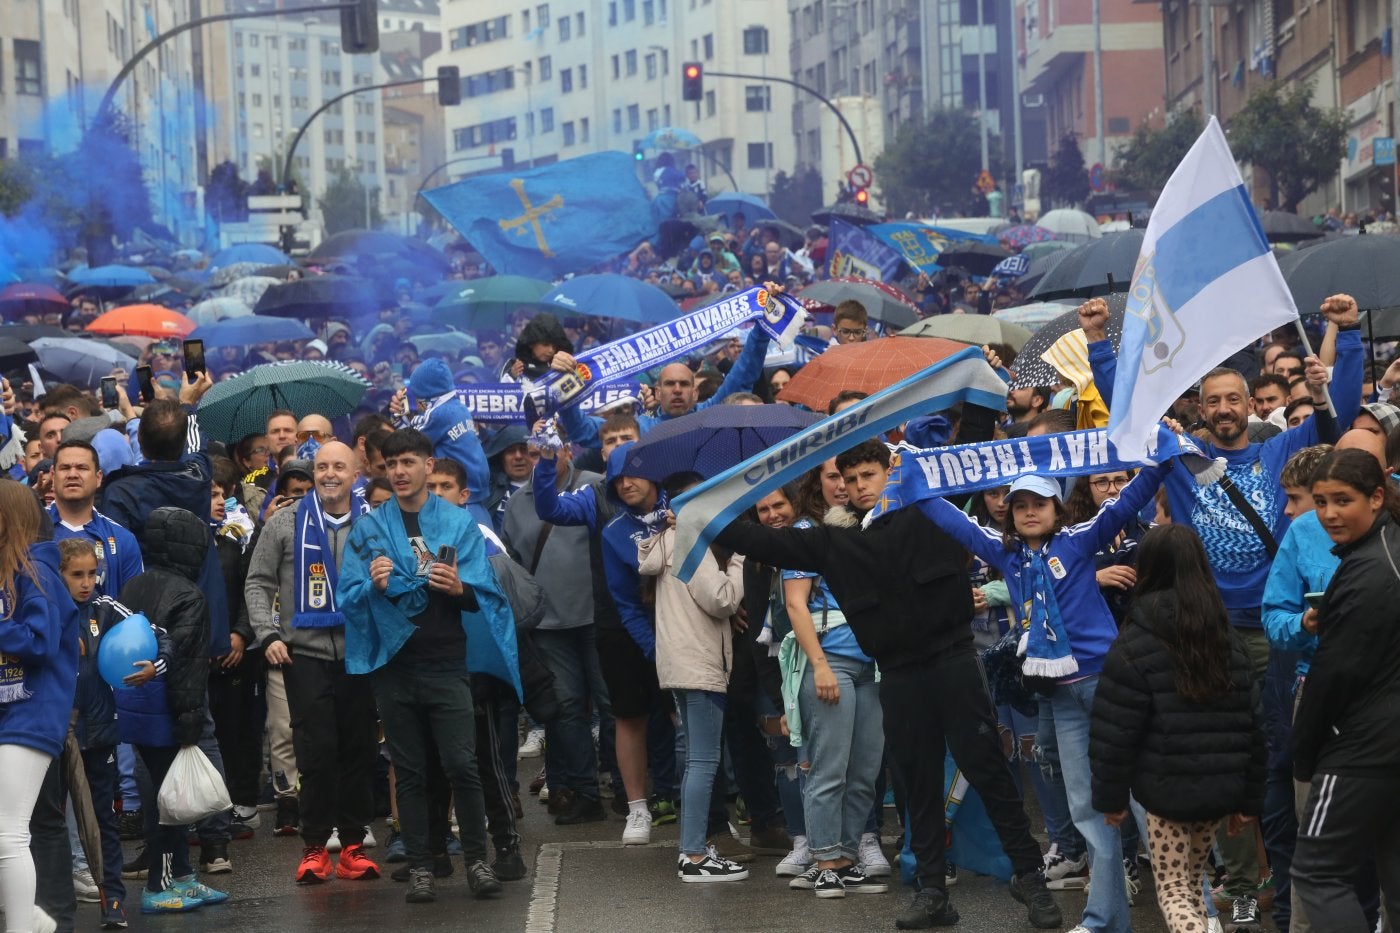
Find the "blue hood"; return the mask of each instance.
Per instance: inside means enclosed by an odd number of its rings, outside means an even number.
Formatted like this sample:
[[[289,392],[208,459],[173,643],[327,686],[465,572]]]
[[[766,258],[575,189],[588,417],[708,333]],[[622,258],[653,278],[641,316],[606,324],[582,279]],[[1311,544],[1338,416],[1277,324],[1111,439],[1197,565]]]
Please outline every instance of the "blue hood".
[[[905,425],[904,436],[905,442],[917,448],[928,449],[946,445],[951,437],[951,426],[947,418],[941,415],[913,418]]]
[[[409,381],[409,388],[415,398],[426,400],[434,399],[453,390],[454,384],[452,371],[444,361],[436,358],[430,358],[419,365],[412,374]]]
[[[605,478],[606,496],[614,505],[626,511],[626,507],[617,496],[614,489],[614,483],[616,479],[623,475],[622,471],[629,453],[635,442],[628,442],[619,446],[612,451],[607,460]]]

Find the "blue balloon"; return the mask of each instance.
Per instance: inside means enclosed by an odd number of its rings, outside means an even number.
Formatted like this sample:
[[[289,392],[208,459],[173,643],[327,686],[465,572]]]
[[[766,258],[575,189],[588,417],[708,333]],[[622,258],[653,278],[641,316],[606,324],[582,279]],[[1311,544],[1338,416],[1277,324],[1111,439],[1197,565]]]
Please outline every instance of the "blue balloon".
[[[146,616],[138,611],[115,625],[101,638],[98,650],[98,669],[103,679],[115,689],[131,689],[130,685],[123,683],[123,678],[137,671],[133,664],[143,661],[155,661],[158,649],[155,635]]]

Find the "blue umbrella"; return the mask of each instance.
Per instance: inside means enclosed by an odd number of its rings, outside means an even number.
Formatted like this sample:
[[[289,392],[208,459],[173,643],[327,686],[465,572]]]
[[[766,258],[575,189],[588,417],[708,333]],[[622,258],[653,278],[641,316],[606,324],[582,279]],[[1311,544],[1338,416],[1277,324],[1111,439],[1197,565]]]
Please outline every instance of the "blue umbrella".
[[[612,317],[648,324],[666,322],[676,317],[679,310],[672,298],[660,289],[643,281],[618,274],[597,274],[577,276],[556,286],[543,296],[539,304],[553,305],[569,313]]]
[[[660,423],[632,447],[625,464],[626,475],[639,476],[659,483],[675,473],[692,471],[708,479],[768,448],[784,441],[821,420],[823,416],[787,405],[718,405]]]
[[[740,192],[723,192],[709,198],[706,203],[706,213],[728,216],[736,212],[743,213],[748,221],[777,219],[775,213],[761,200],[755,196]]]
[[[699,148],[703,143],[696,134],[688,130],[677,127],[662,127],[653,131],[643,138],[642,145],[649,149],[669,150]]]
[[[261,266],[290,264],[291,260],[286,254],[272,246],[260,243],[245,243],[234,245],[224,249],[215,254],[207,267],[212,271],[237,263],[253,263]]]
[[[210,348],[233,346],[244,346],[277,341],[312,339],[315,333],[299,320],[291,318],[259,317],[248,315],[230,318],[201,326],[191,334],[191,339],[200,339]]]
[[[154,283],[155,279],[143,269],[120,265],[107,265],[94,268],[83,267],[75,268],[67,274],[70,282],[77,285],[116,288],[135,287],[141,285]]]

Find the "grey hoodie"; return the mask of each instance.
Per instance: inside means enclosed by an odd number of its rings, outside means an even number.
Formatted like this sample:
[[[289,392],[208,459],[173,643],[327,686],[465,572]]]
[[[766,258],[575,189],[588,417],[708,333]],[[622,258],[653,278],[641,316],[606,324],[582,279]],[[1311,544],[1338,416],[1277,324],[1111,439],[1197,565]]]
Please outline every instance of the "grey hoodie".
[[[586,526],[560,526],[551,529],[533,574],[548,597],[546,610],[539,630],[560,630],[580,627],[594,622],[593,582],[591,566],[588,558],[590,533]],[[527,482],[514,493],[506,504],[502,526],[502,537],[527,569],[531,569],[540,536],[548,525],[537,516],[532,483]],[[597,474],[577,470],[570,462],[565,491],[572,491],[602,478]]]
[[[248,618],[259,646],[264,648],[274,640],[281,640],[290,648],[292,655],[342,662],[345,656],[344,628],[294,628],[290,625],[294,604],[295,547],[294,533],[297,508],[289,507],[277,511],[264,525],[253,551],[245,583],[245,599]],[[339,567],[343,547],[352,526],[348,522],[336,530],[327,524],[327,534]]]

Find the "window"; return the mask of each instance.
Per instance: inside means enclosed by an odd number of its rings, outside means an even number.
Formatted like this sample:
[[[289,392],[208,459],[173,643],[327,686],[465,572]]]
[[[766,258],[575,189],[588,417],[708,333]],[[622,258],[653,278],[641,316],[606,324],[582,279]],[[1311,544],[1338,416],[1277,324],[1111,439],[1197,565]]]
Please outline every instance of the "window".
[[[539,61],[539,77],[541,81],[548,81],[552,79],[552,56],[542,56]]]
[[[588,87],[587,76],[587,66],[582,64],[578,66],[578,84],[581,90]]]
[[[625,54],[624,58],[625,62],[625,74],[630,77],[636,75],[638,69],[637,54],[636,50],[628,50]]]
[[[258,93],[252,93],[252,103],[253,107],[258,108],[262,106],[262,95]]]
[[[515,117],[510,117],[453,130],[454,149],[458,151],[499,142],[515,140],[517,136],[517,126]]]
[[[743,32],[743,53],[747,55],[762,55],[768,53],[768,30],[761,26],[748,27]]]
[[[704,92],[705,116],[714,116],[716,112],[716,100],[714,90]]]
[[[655,53],[650,53],[645,56],[645,71],[647,80],[655,80],[657,77],[657,57]]]
[[[773,148],[771,143],[748,143],[747,148],[747,164],[749,169],[762,169],[771,168],[773,163]]]
[[[561,125],[563,146],[572,146],[576,144],[575,128],[574,122],[566,122]]]
[[[495,70],[466,76],[462,81],[462,93],[464,97],[477,97],[515,88],[515,71],[507,66]]]
[[[585,144],[589,142],[590,136],[590,119],[585,117],[580,120],[580,141]]]
[[[550,16],[548,4],[541,4],[536,9],[538,26],[542,29],[547,28],[550,23]]]
[[[560,93],[563,94],[569,93],[573,90],[572,70],[567,68],[560,71]],[[565,22],[562,18],[559,22]]]
[[[620,56],[615,54],[611,56],[612,74],[614,80],[620,79]]]
[[[40,44],[36,41],[15,39],[14,44],[15,80],[16,93],[23,95],[42,96]]]
[[[585,13],[581,11],[576,14],[575,21],[575,27],[574,31],[577,36],[581,37],[585,35]]]
[[[553,108],[543,108],[540,112],[540,129],[541,133],[549,133],[554,131],[554,113]]]
[[[703,38],[703,57],[705,61],[709,61],[713,59],[714,55],[714,39],[713,34],[705,34]]]
[[[745,108],[747,112],[771,112],[771,89],[766,85],[746,85],[745,90]]]
[[[267,47],[274,50],[278,49],[279,45],[278,37],[274,35],[272,36],[268,36],[266,40]]]
[[[257,63],[251,63],[249,67],[249,73],[251,77],[261,77],[261,66]]]
[[[634,131],[640,129],[640,107],[636,104],[632,104],[627,107],[627,113],[628,129]]]
[[[522,33],[527,34],[531,31],[531,11],[528,9],[521,11]]]
[[[557,22],[560,42],[568,41],[571,37],[571,30],[572,20],[567,16],[562,16]]]
[[[608,5],[608,26],[616,26],[618,21],[617,12],[617,0],[611,0]]]
[[[259,40],[260,38],[258,34],[250,34],[248,38],[248,47],[255,48],[259,47]]]
[[[636,16],[635,0],[622,0],[623,8],[623,20],[629,22],[635,20]]]
[[[254,123],[252,126],[252,136],[255,138],[263,138],[265,134],[263,123]]]
[[[1125,117],[1110,117],[1107,121],[1106,133],[1116,135],[1128,135],[1131,131],[1131,126],[1129,118]]]
[[[815,90],[820,95],[826,95],[826,67],[824,62],[820,62],[816,65],[815,76]]]
[[[454,50],[478,45],[502,39],[509,38],[509,17],[505,15],[455,29],[450,36],[450,48]],[[528,32],[528,20],[526,20],[527,28]]]
[[[620,108],[614,108],[612,111],[612,132],[619,135],[622,131],[622,112]]]
[[[643,10],[643,17],[644,25],[652,25],[655,20],[654,0],[643,0],[642,6]]]

